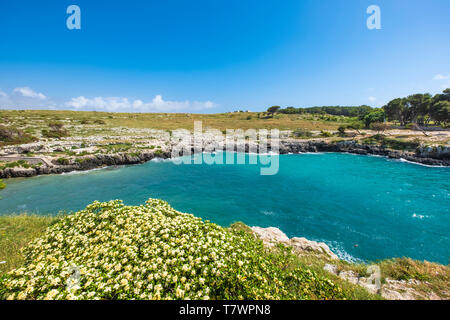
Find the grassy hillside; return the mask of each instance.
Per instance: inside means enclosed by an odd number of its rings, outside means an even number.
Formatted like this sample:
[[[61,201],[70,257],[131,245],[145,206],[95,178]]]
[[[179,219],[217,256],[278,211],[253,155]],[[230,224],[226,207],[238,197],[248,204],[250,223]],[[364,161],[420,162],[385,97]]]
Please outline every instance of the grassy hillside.
[[[24,111],[14,110],[0,110],[0,123],[26,130],[25,132],[39,136],[42,130],[48,129],[48,125],[57,121],[62,122],[71,134],[83,135],[88,136],[102,131],[107,132],[113,128],[124,127],[137,129],[150,128],[164,130],[184,129],[193,130],[194,121],[202,121],[205,128],[209,127],[221,130],[230,129],[244,129],[277,128],[283,130],[293,130],[300,128],[311,130],[336,129],[342,124],[351,121],[349,117],[325,115],[292,115],[278,114],[272,117],[264,113],[241,112],[217,114],[134,113],[114,113],[96,112],[28,110]],[[117,130],[111,133],[117,134]]]

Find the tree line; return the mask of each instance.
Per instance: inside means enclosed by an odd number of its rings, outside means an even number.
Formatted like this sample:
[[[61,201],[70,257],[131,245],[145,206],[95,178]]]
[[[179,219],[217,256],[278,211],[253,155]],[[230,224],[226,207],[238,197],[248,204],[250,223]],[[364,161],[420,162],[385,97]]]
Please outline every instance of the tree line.
[[[450,122],[450,89],[445,89],[442,94],[437,94],[433,96],[428,93],[424,94],[415,94],[402,98],[397,98],[390,101],[387,105],[382,106],[388,120],[398,122],[403,126],[410,123],[415,123],[426,126],[433,122],[437,125],[445,125]]]
[[[432,122],[436,125],[441,125],[445,126],[450,123],[450,89],[446,89],[441,93],[433,96],[429,93],[421,94],[415,94],[402,98],[397,98],[392,100],[387,104],[381,108],[373,108],[367,105],[355,106],[328,106],[301,108],[296,108],[291,106],[284,109],[278,106],[273,106],[268,109],[269,114],[279,113],[286,114],[328,114],[338,116],[356,117],[360,121],[368,128],[374,123],[378,123],[387,121],[397,122],[402,126],[413,123],[423,126],[427,126]]]
[[[373,108],[366,105],[360,106],[318,106],[303,108],[287,107],[278,111],[279,113],[288,114],[328,114],[338,116],[358,117],[367,113],[373,110]]]

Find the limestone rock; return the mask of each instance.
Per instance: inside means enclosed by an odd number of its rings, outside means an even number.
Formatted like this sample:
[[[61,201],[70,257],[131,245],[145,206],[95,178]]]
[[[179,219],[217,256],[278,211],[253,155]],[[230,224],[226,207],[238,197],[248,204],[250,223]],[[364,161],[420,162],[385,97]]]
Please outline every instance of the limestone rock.
[[[338,272],[337,267],[336,265],[329,264],[325,264],[324,268],[323,268],[324,270],[336,275],[337,275]]]
[[[278,243],[282,243],[293,247],[294,251],[298,254],[301,254],[307,252],[309,253],[322,254],[327,256],[334,260],[339,260],[336,254],[333,253],[325,243],[317,242],[309,240],[305,238],[295,238],[289,239],[280,229],[272,227],[267,228],[255,227],[251,227],[252,231],[263,241],[266,246],[272,247]]]
[[[275,245],[278,243],[288,243],[289,239],[280,229],[272,227],[267,228],[255,227],[251,227],[252,231],[258,235],[263,241],[265,245],[270,246],[270,247]]]
[[[295,238],[290,239],[289,244],[296,250],[301,252],[302,251],[310,251],[322,253],[330,257],[331,259],[335,260],[339,260],[339,259],[336,254],[333,253],[330,249],[325,243],[312,241],[305,238],[299,238],[293,237]]]

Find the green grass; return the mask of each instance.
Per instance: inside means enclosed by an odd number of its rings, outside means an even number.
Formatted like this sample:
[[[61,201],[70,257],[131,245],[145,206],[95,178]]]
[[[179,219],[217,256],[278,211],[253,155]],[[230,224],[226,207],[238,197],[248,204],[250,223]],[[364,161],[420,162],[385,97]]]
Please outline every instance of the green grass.
[[[268,129],[277,128],[281,130],[293,130],[300,128],[307,130],[335,130],[341,125],[349,122],[352,118],[342,117],[329,117],[321,115],[298,115],[278,114],[273,117],[267,117],[261,112],[242,112],[215,114],[155,113],[118,113],[70,111],[22,110],[0,110],[0,118],[7,119],[8,123],[32,130],[41,131],[46,129],[45,135],[53,135],[49,130],[49,125],[55,122],[64,123],[64,129],[73,134],[88,136],[102,132],[116,134],[118,133],[111,128],[123,127],[132,128],[149,128],[165,130],[184,129],[193,130],[195,121],[202,121],[204,128],[209,127],[221,130],[230,129]],[[82,126],[75,130],[74,126]]]
[[[4,273],[20,266],[24,263],[24,258],[20,250],[23,247],[36,237],[42,236],[45,232],[46,228],[56,222],[57,218],[48,216],[22,215],[16,215],[14,216],[0,216],[0,261],[4,261],[7,263],[0,264],[0,276]]]
[[[450,267],[439,264],[426,261],[418,261],[408,258],[394,258],[396,259],[391,259],[380,261],[379,264],[383,277],[398,280],[407,280],[411,279],[418,280],[423,283],[415,289],[424,292],[431,292],[439,293],[440,296],[446,299],[450,299]]]

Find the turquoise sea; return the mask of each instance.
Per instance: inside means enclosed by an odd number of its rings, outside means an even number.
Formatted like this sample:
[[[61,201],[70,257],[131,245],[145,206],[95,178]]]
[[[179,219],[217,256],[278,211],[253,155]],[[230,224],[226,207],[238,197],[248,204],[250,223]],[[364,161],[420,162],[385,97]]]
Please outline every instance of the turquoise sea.
[[[43,214],[55,214],[61,210],[78,210],[95,200],[123,199],[126,204],[134,205],[144,203],[147,198],[162,198],[178,210],[191,213],[224,226],[236,221],[242,221],[251,226],[278,227],[290,237],[304,237],[313,240],[326,242],[342,259],[372,261],[378,259],[404,256],[448,264],[450,256],[450,168],[429,167],[378,157],[332,153],[312,154],[280,155],[279,174],[271,176],[261,176],[259,165],[176,165],[170,160],[153,161],[140,165],[112,168],[67,174],[8,180],[6,189],[1,192],[0,214],[25,212]]]

